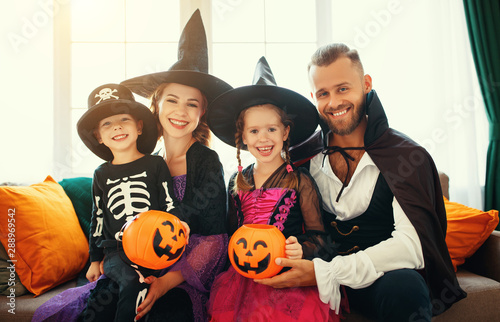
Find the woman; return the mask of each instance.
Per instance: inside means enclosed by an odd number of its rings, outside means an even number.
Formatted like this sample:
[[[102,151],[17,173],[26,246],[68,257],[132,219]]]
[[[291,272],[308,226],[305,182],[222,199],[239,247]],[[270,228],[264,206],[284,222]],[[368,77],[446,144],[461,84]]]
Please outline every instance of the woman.
[[[232,87],[220,79],[208,74],[208,59],[205,31],[198,9],[185,26],[179,42],[179,59],[168,71],[145,75],[121,82],[135,93],[151,99],[151,109],[156,118],[160,137],[163,139],[163,148],[157,153],[163,157],[168,166],[174,181],[174,191],[179,217],[189,225],[191,233],[189,243],[183,256],[177,263],[163,272],[159,278],[151,276],[145,278],[145,282],[151,284],[148,292],[144,300],[138,299],[138,303],[136,320],[142,319],[149,311],[149,321],[206,321],[205,303],[208,299],[208,293],[214,278],[224,265],[227,252],[227,237],[225,225],[226,205],[226,195],[222,167],[217,154],[206,146],[210,143],[210,132],[206,123],[205,111],[209,103],[216,97]],[[98,305],[105,295],[112,294],[114,286],[106,279],[100,279],[96,287],[84,286],[82,290],[74,289],[71,294],[64,292],[39,308],[35,314],[35,320],[74,320],[86,305],[89,294],[89,290],[93,289],[87,309],[79,318],[109,321],[111,314]]]
[[[225,218],[226,196],[222,168],[217,154],[206,146],[209,142],[210,134],[205,119],[207,101],[204,95],[196,88],[176,83],[165,83],[160,85],[153,95],[151,108],[158,121],[163,140],[164,148],[160,153],[165,159],[174,181],[174,192],[176,199],[181,203],[176,207],[181,209],[182,219],[190,225],[191,233],[186,255],[160,278],[150,277],[146,278],[146,282],[151,284],[147,297],[138,308],[137,320],[142,318],[159,298],[162,305],[157,305],[150,319],[162,318],[176,313],[176,322],[193,312],[195,320],[203,320],[205,313],[204,307],[215,275],[224,264],[227,242],[225,231]],[[184,298],[179,302],[179,297]],[[184,312],[181,316],[177,314]]]

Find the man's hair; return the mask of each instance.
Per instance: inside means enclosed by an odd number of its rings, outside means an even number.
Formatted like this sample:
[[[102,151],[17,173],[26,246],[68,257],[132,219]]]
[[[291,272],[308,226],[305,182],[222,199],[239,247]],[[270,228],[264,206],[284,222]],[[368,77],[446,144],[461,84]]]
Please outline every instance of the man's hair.
[[[327,66],[336,61],[338,58],[345,57],[349,58],[354,66],[360,71],[361,76],[365,75],[364,74],[364,70],[358,53],[356,49],[351,49],[346,45],[342,43],[331,43],[323,46],[317,49],[315,53],[311,56],[311,60],[308,65],[308,73],[312,66]]]

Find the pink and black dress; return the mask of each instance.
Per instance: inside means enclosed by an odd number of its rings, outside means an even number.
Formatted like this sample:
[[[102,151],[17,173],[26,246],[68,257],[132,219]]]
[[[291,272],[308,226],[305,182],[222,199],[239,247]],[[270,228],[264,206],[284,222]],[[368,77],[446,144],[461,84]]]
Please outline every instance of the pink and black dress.
[[[322,220],[321,205],[321,198],[315,183],[306,169],[293,169],[299,176],[298,190],[283,188],[283,181],[289,174],[284,163],[267,180],[260,189],[256,189],[249,191],[241,191],[233,196],[231,192],[236,173],[231,177],[229,188],[229,210],[228,217],[230,234],[243,224],[268,224],[276,226],[287,237],[296,236],[303,249],[304,258],[311,259],[315,257],[330,258],[336,253],[334,244],[328,245]],[[228,270],[218,275],[212,287],[209,300],[208,313],[212,321],[339,321],[339,316],[329,309],[329,305],[320,301],[317,287],[304,287],[277,289],[256,283],[251,279],[242,276],[231,266]],[[253,164],[242,171],[249,182],[253,184]]]

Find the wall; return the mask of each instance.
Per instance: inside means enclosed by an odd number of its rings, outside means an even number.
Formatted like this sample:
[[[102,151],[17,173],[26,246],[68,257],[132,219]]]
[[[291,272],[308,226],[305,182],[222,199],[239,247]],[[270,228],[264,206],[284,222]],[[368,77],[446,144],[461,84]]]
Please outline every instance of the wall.
[[[1,0],[3,10],[0,14],[0,20],[2,24],[0,42],[0,84],[2,101],[0,111],[0,117],[2,121],[0,145],[0,182],[9,181],[30,183],[42,180],[49,174],[52,168],[53,142],[53,52],[53,32],[52,17],[55,13],[49,0],[38,1],[34,0],[25,0],[17,2]]]

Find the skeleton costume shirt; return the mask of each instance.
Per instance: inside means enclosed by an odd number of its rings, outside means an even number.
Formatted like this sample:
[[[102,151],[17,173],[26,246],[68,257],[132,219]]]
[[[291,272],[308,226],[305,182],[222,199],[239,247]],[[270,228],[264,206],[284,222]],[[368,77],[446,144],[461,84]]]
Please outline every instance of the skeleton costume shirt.
[[[146,155],[141,158],[130,163],[117,165],[107,162],[99,166],[94,172],[92,192],[94,200],[90,237],[90,261],[102,261],[104,254],[103,248],[116,249],[120,231],[124,224],[138,214],[150,210],[170,211],[173,207],[173,201],[171,197],[172,181],[168,168],[161,157]]]

